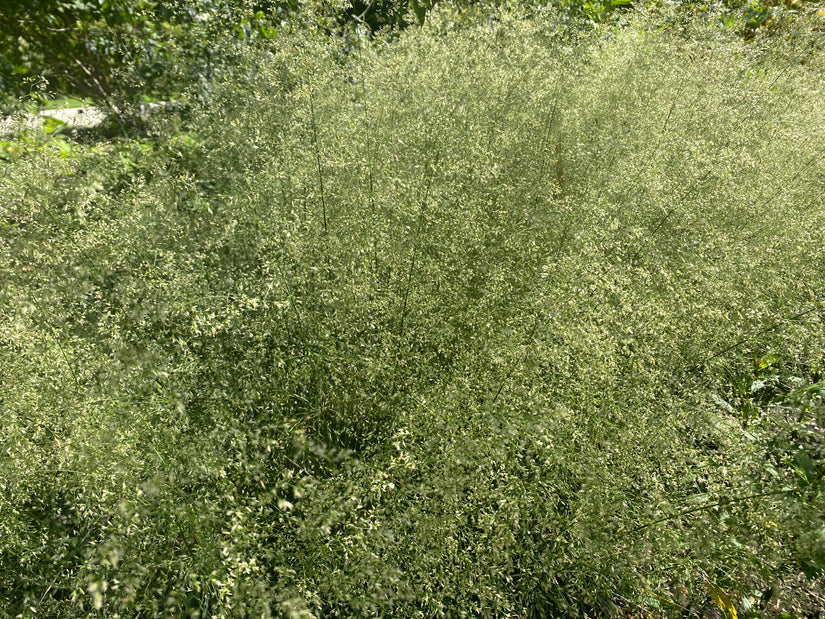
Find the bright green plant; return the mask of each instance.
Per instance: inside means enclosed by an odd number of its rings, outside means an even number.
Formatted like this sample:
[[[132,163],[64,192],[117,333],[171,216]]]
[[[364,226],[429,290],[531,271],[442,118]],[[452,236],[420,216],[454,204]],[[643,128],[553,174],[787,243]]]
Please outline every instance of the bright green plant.
[[[150,137],[88,145],[38,132],[1,144],[0,269],[0,561],[0,613],[16,616],[619,616],[701,616],[712,608],[754,616],[813,613],[822,594],[822,370],[825,352],[821,281],[825,281],[822,229],[823,58],[818,31],[800,25],[793,39],[752,43],[705,24],[649,20],[567,36],[560,13],[545,7],[526,20],[506,10],[462,24],[447,6],[390,43],[359,39],[345,58],[338,43],[299,29],[282,33],[266,53],[252,46],[231,47],[235,65],[185,117],[159,121]]]

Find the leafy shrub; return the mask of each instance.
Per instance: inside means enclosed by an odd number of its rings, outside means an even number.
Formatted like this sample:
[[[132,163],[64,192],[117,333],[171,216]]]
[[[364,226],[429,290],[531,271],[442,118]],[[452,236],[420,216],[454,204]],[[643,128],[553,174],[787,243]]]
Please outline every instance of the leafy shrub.
[[[216,1],[193,4],[172,1],[120,0],[96,2],[12,0],[0,15],[0,84],[7,105],[12,98],[43,97],[69,95],[87,98],[117,115],[122,125],[139,123],[136,105],[143,100],[179,96],[182,90],[198,88],[198,96],[207,96],[212,83],[232,72],[238,48],[276,38],[278,19],[294,8],[290,3],[274,2]]]

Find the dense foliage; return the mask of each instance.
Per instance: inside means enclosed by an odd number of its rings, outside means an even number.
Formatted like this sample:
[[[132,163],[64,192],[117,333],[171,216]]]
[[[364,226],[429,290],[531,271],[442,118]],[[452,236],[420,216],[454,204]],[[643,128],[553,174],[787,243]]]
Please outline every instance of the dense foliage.
[[[159,118],[147,137],[83,143],[32,131],[0,144],[0,612],[21,617],[699,616],[712,607],[732,616],[820,616],[825,591],[825,437],[825,152],[825,57],[820,20],[798,22],[791,35],[747,42],[720,28],[658,16],[569,36],[553,9],[491,12],[478,18],[443,7],[389,44],[361,39],[343,52],[339,42],[300,30],[281,32],[269,50],[238,46],[233,69],[182,117]]]
[[[815,0],[788,0],[784,4],[769,0],[727,0],[718,3],[687,0],[664,4],[658,0],[493,0],[455,0],[439,3],[432,0],[204,0],[195,3],[183,0],[5,0],[0,16],[0,108],[7,113],[20,103],[41,100],[57,94],[89,99],[115,113],[127,125],[135,121],[134,105],[144,100],[178,98],[184,89],[200,84],[199,97],[209,96],[213,83],[234,72],[240,50],[247,47],[268,48],[281,30],[308,24],[328,35],[349,37],[402,31],[413,24],[421,25],[436,8],[485,16],[500,10],[542,11],[549,5],[557,7],[557,22],[562,18],[570,32],[618,19],[622,9],[635,8],[645,13],[675,8],[684,16],[701,14],[750,38],[758,31],[775,29],[809,11]]]
[[[257,40],[276,37],[276,24],[294,9],[291,2],[270,0],[211,0],[194,4],[175,0],[112,0],[87,2],[75,0],[7,0],[0,15],[0,89],[8,105],[9,98],[30,95],[42,97],[57,93],[88,98],[121,114],[128,114],[130,106],[145,98],[178,96],[183,88],[198,83],[205,89],[219,76],[232,70],[238,48]]]

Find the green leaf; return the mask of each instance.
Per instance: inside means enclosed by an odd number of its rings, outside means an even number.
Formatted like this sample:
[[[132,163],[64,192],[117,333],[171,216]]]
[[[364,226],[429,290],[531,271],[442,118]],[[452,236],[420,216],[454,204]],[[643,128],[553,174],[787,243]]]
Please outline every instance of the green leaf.
[[[67,123],[59,119],[50,116],[46,116],[43,120],[43,128],[47,133],[51,133],[55,132],[58,128],[62,127],[67,126]]]
[[[793,467],[798,477],[807,484],[811,484],[816,476],[816,464],[804,450],[800,450],[795,454]]]

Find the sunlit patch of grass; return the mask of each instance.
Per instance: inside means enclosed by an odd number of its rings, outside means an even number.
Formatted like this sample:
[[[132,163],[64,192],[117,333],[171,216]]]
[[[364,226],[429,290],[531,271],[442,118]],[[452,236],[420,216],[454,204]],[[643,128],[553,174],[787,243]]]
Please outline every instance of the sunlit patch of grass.
[[[45,615],[316,616],[700,616],[710,608],[756,616],[816,609],[818,590],[782,588],[800,573],[813,584],[822,573],[822,368],[825,363],[823,197],[823,60],[816,33],[752,46],[713,28],[638,21],[577,41],[557,40],[551,11],[525,21],[504,13],[476,24],[454,23],[449,12],[433,11],[431,22],[391,43],[366,43],[345,58],[334,44],[295,34],[270,55],[251,55],[197,112],[155,126],[150,138],[57,149],[4,142],[0,252],[0,575],[2,612]]]

